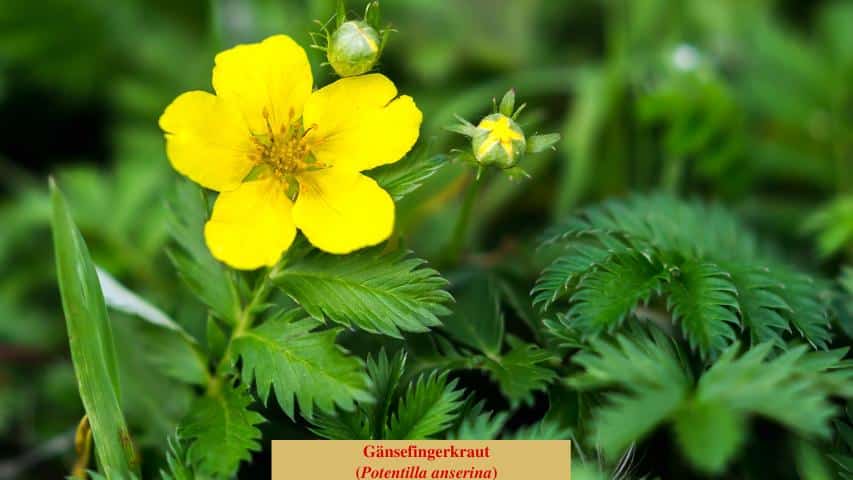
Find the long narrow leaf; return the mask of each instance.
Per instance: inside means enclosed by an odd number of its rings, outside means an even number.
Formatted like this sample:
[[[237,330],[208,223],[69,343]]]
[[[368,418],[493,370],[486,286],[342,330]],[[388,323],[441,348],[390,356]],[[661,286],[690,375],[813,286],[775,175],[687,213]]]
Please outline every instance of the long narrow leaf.
[[[115,348],[103,296],[95,269],[84,241],[72,218],[69,208],[57,187],[51,181],[52,199],[52,226],[58,278],[69,338],[71,355],[77,377],[80,394],[94,436],[97,458],[101,469],[108,479],[121,479],[130,478],[133,470],[134,456],[129,433],[121,408]]]

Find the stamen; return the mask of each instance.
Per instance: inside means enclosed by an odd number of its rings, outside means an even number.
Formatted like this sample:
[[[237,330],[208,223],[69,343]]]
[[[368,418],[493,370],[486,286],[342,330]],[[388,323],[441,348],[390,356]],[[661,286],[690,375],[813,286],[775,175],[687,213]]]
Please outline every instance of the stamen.
[[[254,135],[255,151],[250,156],[255,162],[268,167],[274,176],[287,184],[291,184],[294,175],[304,171],[311,171],[327,167],[326,165],[318,164],[315,157],[311,154],[306,133],[311,129],[303,130],[300,119],[292,119],[296,112],[290,111],[291,122],[279,125],[277,129],[274,129],[269,117],[269,113],[265,108],[263,115],[267,125],[267,134]]]

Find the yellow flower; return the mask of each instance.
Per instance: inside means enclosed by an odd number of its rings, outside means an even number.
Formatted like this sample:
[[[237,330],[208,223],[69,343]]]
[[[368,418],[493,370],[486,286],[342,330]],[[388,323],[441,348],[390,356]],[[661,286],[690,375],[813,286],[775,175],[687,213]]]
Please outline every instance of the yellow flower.
[[[167,141],[167,154],[174,169],[203,186],[220,192],[204,232],[209,251],[218,259],[237,269],[250,269],[274,265],[294,240],[297,227],[316,248],[340,255],[381,242],[390,236],[394,222],[394,205],[390,196],[373,180],[359,172],[399,160],[417,141],[422,115],[410,96],[397,96],[396,86],[382,74],[343,78],[312,93],[312,73],[304,50],[287,36],[277,34],[259,43],[237,46],[216,55],[212,83],[216,94],[194,90],[178,96],[166,109],[159,121]]]

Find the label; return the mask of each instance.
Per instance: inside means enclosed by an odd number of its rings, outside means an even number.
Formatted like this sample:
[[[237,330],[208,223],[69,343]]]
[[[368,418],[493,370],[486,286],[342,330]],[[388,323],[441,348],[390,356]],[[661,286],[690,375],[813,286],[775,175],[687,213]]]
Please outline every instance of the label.
[[[569,441],[539,440],[506,440],[484,441],[465,440],[383,441],[347,440],[341,441],[309,440],[274,440],[272,444],[272,480],[318,479],[323,480],[353,479],[366,480],[462,479],[467,480],[492,479],[515,480],[570,480],[570,463],[571,447]]]

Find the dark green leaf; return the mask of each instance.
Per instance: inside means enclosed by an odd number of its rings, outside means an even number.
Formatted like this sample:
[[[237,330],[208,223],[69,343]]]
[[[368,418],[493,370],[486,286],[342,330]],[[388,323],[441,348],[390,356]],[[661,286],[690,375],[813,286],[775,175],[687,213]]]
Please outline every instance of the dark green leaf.
[[[218,388],[199,398],[195,401],[188,416],[181,424],[179,434],[191,443],[187,451],[187,457],[191,463],[205,473],[213,476],[230,477],[236,473],[241,462],[251,459],[250,452],[260,450],[261,431],[255,426],[266,421],[260,414],[248,409],[252,399],[245,387],[233,387],[228,384],[221,384]]]
[[[297,400],[303,416],[311,418],[315,407],[324,412],[331,413],[336,406],[348,411],[353,411],[356,402],[368,401],[372,398],[367,391],[367,381],[362,362],[356,357],[349,356],[334,342],[341,329],[316,330],[322,324],[313,318],[299,319],[303,312],[294,310],[272,319],[259,326],[237,336],[233,341],[234,351],[242,360],[242,379],[249,384],[254,379],[260,399],[266,403],[272,386],[280,406],[293,419]]]

